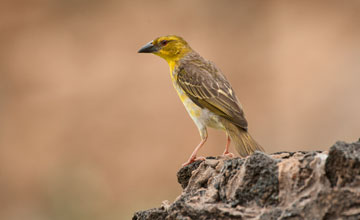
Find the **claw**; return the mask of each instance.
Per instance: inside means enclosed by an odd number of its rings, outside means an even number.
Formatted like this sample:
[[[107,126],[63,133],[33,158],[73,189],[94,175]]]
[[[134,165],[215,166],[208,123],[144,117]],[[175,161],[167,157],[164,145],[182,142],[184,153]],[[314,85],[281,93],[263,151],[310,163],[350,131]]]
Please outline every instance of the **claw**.
[[[232,158],[236,157],[235,156],[233,153],[229,152],[224,152],[223,155],[224,156]]]
[[[199,157],[193,157],[188,160],[188,161],[183,164],[182,163],[182,167],[184,167],[196,161],[200,161],[199,160],[203,161],[207,158],[201,156]]]

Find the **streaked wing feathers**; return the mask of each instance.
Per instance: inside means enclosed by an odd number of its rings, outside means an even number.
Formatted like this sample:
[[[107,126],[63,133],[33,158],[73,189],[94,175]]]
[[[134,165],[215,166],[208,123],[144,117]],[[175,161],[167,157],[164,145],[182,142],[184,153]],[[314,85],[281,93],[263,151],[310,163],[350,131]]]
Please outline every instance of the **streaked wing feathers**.
[[[191,61],[186,62],[186,64],[180,65],[178,69],[177,80],[178,83],[194,103],[202,108],[206,108],[218,115],[222,116],[245,130],[247,129],[247,122],[244,116],[244,114],[238,102],[234,92],[229,83],[226,79],[215,66],[214,64],[204,60],[204,62],[196,62],[192,63]]]

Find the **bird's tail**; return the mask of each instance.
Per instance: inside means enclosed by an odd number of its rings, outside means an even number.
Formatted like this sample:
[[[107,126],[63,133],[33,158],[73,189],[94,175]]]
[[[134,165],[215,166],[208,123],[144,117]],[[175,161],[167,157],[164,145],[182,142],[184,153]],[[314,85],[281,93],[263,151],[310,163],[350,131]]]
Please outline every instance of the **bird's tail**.
[[[251,154],[255,151],[260,151],[264,152],[264,150],[251,136],[246,130],[231,123],[231,122],[227,121],[227,123],[223,123],[224,126],[234,145],[237,152],[243,157],[247,156]]]

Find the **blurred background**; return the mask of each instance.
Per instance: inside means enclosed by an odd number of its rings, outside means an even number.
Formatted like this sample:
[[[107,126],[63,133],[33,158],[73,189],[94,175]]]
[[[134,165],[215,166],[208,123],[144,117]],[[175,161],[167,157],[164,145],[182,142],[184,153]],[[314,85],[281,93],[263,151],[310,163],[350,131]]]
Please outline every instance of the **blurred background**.
[[[181,191],[175,174],[200,140],[198,132],[172,87],[167,62],[153,55],[136,53],[138,49],[151,40],[161,35],[176,34],[184,37],[202,56],[215,62],[228,78],[244,107],[252,135],[263,145],[267,152],[306,150],[326,150],[337,140],[352,142],[360,138],[360,2],[355,0],[341,1],[263,1],[257,0],[229,1],[188,0],[180,1],[140,1],[60,0],[14,1],[4,0],[0,10],[0,204],[0,219],[8,220],[107,219],[130,219],[133,212],[159,206],[163,200],[173,201]],[[224,133],[210,129],[208,142],[199,154],[204,156],[219,155],[223,152],[226,138]]]

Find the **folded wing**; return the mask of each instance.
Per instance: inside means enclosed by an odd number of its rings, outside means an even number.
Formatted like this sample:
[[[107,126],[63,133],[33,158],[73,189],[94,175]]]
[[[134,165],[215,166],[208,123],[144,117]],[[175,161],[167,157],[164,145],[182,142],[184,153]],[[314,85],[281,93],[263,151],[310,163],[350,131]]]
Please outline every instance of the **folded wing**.
[[[179,66],[177,78],[177,82],[194,103],[202,108],[206,108],[218,115],[230,121],[243,129],[247,130],[247,122],[245,118],[244,113],[238,101],[234,92],[229,83],[226,79],[213,63],[209,62],[188,62],[185,64]]]

